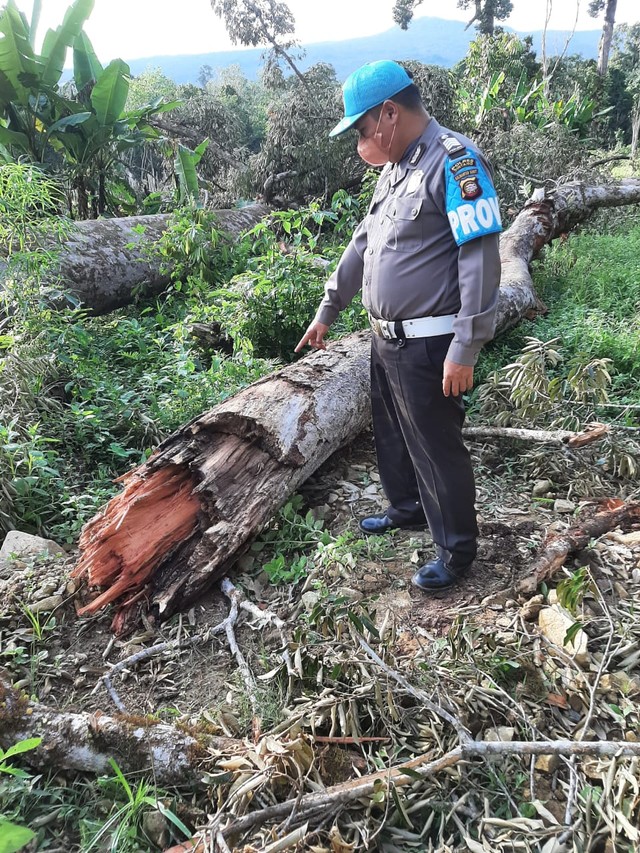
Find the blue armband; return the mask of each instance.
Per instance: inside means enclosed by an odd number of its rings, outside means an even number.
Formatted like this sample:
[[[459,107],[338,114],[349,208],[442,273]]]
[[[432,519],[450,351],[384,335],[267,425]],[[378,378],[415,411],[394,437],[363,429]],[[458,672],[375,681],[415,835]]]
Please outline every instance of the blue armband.
[[[489,234],[502,232],[502,226],[498,200],[494,186],[475,151],[465,149],[461,155],[449,156],[445,162],[446,208],[453,236],[458,247],[469,241]]]

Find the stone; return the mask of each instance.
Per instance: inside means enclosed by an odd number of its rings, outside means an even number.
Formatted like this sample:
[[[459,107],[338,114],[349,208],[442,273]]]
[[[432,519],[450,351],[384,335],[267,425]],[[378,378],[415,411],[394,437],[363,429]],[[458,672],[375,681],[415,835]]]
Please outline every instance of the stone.
[[[53,595],[35,602],[29,606],[30,611],[35,614],[40,613],[45,613],[50,612],[61,606],[64,600],[62,595]]]
[[[168,824],[166,818],[157,810],[143,812],[142,821],[143,831],[151,842],[159,849],[164,849],[170,840],[168,829]]]
[[[588,639],[586,633],[580,628],[569,643],[565,644],[565,637],[576,621],[567,611],[558,604],[541,608],[538,619],[538,625],[541,632],[550,643],[560,648],[564,648],[574,659],[579,665],[584,666],[588,664],[590,660],[588,649]]]
[[[544,596],[540,594],[533,597],[523,604],[520,610],[520,614],[524,621],[535,621],[538,617],[540,611],[544,605]]]
[[[541,772],[550,773],[554,772],[558,767],[560,763],[559,755],[551,754],[537,756],[535,762],[535,769]]]
[[[7,578],[12,576],[17,568],[16,559],[46,555],[56,556],[65,554],[65,552],[55,541],[14,530],[8,532],[0,550],[0,578]]]
[[[574,512],[576,508],[576,504],[570,500],[558,499],[553,503],[553,508],[556,513],[563,514],[569,514]]]
[[[300,597],[306,609],[310,611],[314,608],[321,598],[321,592],[311,590],[305,593]]]
[[[616,533],[611,536],[615,541],[621,544],[627,545],[629,546],[640,545],[640,531],[632,531],[632,532],[621,534]]]
[[[337,592],[338,596],[343,597],[354,600],[359,600],[363,598],[363,594],[358,590],[353,589],[349,587],[340,587]]]
[[[541,497],[554,490],[553,481],[546,479],[535,481],[532,490],[532,496],[537,497]]]
[[[490,728],[485,731],[482,739],[486,742],[508,742],[513,741],[515,734],[515,730],[513,727],[499,726],[498,727]]]
[[[34,597],[38,600],[48,597],[54,594],[58,588],[59,584],[53,580],[47,580],[39,587]]]

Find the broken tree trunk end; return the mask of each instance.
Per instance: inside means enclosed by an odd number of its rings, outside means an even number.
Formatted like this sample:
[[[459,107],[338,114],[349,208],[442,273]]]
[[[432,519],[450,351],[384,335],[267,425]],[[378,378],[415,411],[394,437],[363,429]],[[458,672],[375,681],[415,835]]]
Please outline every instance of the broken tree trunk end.
[[[619,527],[628,528],[635,524],[640,524],[640,503],[634,502],[626,503],[619,499],[606,499],[596,504],[586,518],[580,518],[565,531],[549,533],[542,545],[538,556],[532,568],[531,576],[520,582],[518,591],[527,594],[533,594],[539,584],[552,578],[563,566],[569,554],[586,548],[591,540]]]
[[[315,353],[258,382],[181,428],[164,442],[144,465],[122,478],[124,489],[84,528],[80,542],[81,558],[72,576],[86,579],[91,587],[102,587],[104,591],[78,611],[91,614],[111,601],[132,605],[143,590],[149,609],[163,619],[195,600],[228,570],[292,492],[336,450],[367,425],[370,417],[367,333],[360,333],[332,344],[326,352]],[[121,630],[124,621],[118,620],[114,627]]]

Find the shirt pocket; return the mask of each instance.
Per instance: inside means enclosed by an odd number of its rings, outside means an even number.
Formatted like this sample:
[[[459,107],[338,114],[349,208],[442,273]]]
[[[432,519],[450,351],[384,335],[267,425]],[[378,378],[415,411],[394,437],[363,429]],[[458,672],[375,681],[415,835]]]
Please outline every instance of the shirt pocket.
[[[414,198],[397,198],[389,207],[386,213],[385,232],[385,245],[387,249],[405,253],[417,251],[423,246],[423,224],[421,215],[424,199]]]

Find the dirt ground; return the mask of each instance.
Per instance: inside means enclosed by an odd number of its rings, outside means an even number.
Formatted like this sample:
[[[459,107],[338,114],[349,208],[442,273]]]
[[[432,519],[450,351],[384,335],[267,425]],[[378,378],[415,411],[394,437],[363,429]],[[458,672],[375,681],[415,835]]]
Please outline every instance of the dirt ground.
[[[493,460],[481,446],[472,450],[477,474],[481,537],[477,561],[461,584],[445,592],[430,597],[410,585],[411,573],[432,554],[428,531],[396,531],[383,540],[372,538],[351,569],[333,568],[305,583],[273,587],[260,567],[269,556],[245,557],[232,579],[260,608],[272,610],[294,627],[296,619],[321,598],[318,587],[367,604],[381,618],[392,610],[400,632],[445,635],[455,618],[473,610],[476,619],[496,620],[505,609],[521,606],[514,591],[518,580],[527,576],[536,550],[549,527],[562,528],[572,520],[571,512],[557,513],[552,499],[533,500],[531,483],[492,471]],[[82,593],[67,579],[75,554],[67,558],[16,562],[13,578],[0,583],[0,665],[13,681],[42,702],[71,710],[100,710],[111,714],[115,709],[100,680],[115,663],[155,643],[193,635],[221,622],[228,613],[229,601],[216,589],[186,612],[161,625],[142,624],[132,636],[114,639],[110,630],[111,614],[77,618],[75,610]],[[234,714],[241,686],[223,635],[203,645],[155,657],[113,679],[126,709],[133,713],[154,713],[167,720],[180,716]],[[357,518],[384,508],[371,435],[364,433],[353,445],[330,459],[300,490],[306,506],[312,508],[335,537],[349,530],[358,539]],[[246,617],[238,627],[238,640],[256,674],[266,671],[269,644],[279,639],[253,627]],[[52,611],[32,612],[39,601],[60,594],[63,602]],[[637,571],[637,551],[629,565],[627,571]]]

